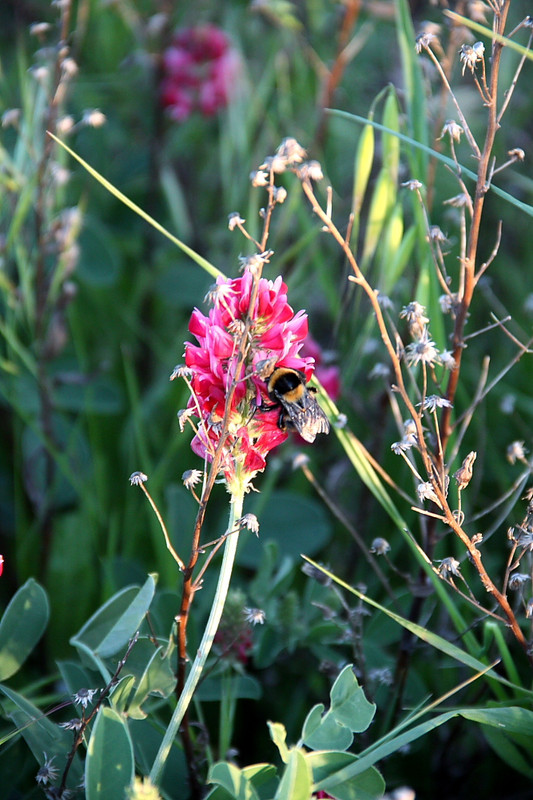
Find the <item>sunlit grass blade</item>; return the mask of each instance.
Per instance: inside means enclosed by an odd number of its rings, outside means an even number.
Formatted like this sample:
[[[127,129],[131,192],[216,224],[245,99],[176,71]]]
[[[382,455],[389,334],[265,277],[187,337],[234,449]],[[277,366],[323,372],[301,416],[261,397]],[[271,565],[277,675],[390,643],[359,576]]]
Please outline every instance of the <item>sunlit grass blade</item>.
[[[504,45],[514,50],[529,59],[533,61],[533,52],[529,49],[515,42],[509,38],[499,34],[487,27],[455,12],[447,9],[442,12],[447,16],[457,25],[462,25],[472,30]]]
[[[454,161],[449,157],[432,149],[427,145],[399,132],[387,128],[383,125],[370,118],[367,118],[344,111],[336,109],[330,109],[329,113],[363,125],[369,124],[378,130],[390,133],[412,147],[420,150],[444,164],[448,166],[455,172],[457,167]],[[533,216],[533,206],[522,202],[510,194],[491,183],[489,190],[530,216]],[[475,181],[477,180],[477,176],[474,172],[463,165],[460,165],[461,173],[462,177]],[[419,176],[413,175],[413,179]]]
[[[533,697],[533,692],[513,683],[500,675],[477,658],[473,656],[437,634],[397,614],[343,581],[324,567],[314,562],[304,555],[303,558],[334,581],[339,586],[387,616],[414,635],[431,646],[458,662],[463,664],[483,674],[506,686],[512,687],[512,689]]]
[[[162,234],[178,247],[198,265],[213,277],[223,276],[222,272],[179,239],[172,234],[152,217],[148,214],[108,181],[96,170],[92,167],[63,142],[51,133],[48,133],[54,141],[63,148],[76,160],[108,191]]]

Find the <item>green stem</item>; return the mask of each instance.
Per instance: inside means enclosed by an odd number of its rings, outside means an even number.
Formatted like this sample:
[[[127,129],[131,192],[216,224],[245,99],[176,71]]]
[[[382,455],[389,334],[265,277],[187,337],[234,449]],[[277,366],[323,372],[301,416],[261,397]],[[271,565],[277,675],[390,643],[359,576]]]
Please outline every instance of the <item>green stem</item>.
[[[171,748],[176,738],[180,725],[189,705],[200,678],[215,637],[223,611],[228,591],[238,543],[238,531],[235,522],[242,517],[244,491],[232,496],[229,522],[227,530],[229,534],[226,539],[223,558],[216,591],[208,621],[192,667],[153,764],[150,775],[150,779],[154,786],[159,785],[163,770]]]

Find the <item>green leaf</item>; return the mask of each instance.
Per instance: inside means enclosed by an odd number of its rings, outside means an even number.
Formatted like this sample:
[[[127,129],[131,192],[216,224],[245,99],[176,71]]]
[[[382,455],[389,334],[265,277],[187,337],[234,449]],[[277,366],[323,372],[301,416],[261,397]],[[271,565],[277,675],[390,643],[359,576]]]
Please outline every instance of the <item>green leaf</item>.
[[[128,708],[128,715],[138,719],[147,716],[140,706],[150,694],[166,698],[173,692],[176,684],[176,678],[169,657],[165,655],[162,647],[154,651],[152,642],[141,640],[151,647],[151,656],[138,683],[133,697]],[[139,643],[137,642],[134,653]]]
[[[339,785],[353,779],[382,759],[410,744],[414,741],[425,736],[443,724],[458,716],[511,733],[522,734],[527,733],[530,738],[533,733],[533,712],[517,707],[507,707],[503,708],[469,708],[445,712],[426,721],[405,730],[410,720],[403,722],[387,736],[370,747],[353,763],[340,768],[334,775],[332,773],[326,787],[326,779],[316,783],[315,788],[333,791],[335,795]]]
[[[426,102],[426,87],[421,71],[420,60],[415,50],[415,33],[410,8],[407,0],[395,0],[396,27],[402,63],[403,80],[407,110],[407,123],[411,138],[426,145],[429,138],[429,129]],[[416,149],[410,153],[411,168],[413,176],[424,182],[428,160],[422,151]]]
[[[397,184],[388,168],[382,167],[375,183],[370,204],[363,247],[362,262],[366,263],[373,255],[380,240],[381,235],[393,207],[397,191]]]
[[[481,724],[493,726],[508,733],[513,733],[533,736],[533,711],[520,707],[510,706],[512,707],[482,708],[463,709],[458,712],[463,717]]]
[[[385,789],[385,782],[377,769],[372,767],[358,775],[357,779],[341,784],[335,783],[335,797],[339,800],[375,800],[383,796]],[[327,777],[334,774],[340,769],[357,761],[357,756],[351,753],[332,751],[317,751],[307,754],[307,760],[311,766],[314,784],[318,783],[327,788]]]
[[[352,587],[318,564],[303,556],[306,560],[334,581],[341,587],[369,605],[377,609],[422,640],[449,656],[458,662],[466,665],[478,672],[485,672],[488,677],[519,690],[527,695],[532,696],[531,692],[515,685],[501,676],[492,669],[487,672],[487,665],[437,634],[393,612]]]
[[[43,588],[33,579],[29,579],[13,596],[6,609],[0,622],[0,681],[6,680],[16,673],[36,645],[46,629],[49,617],[49,607],[47,595]]]
[[[85,788],[87,800],[117,800],[125,797],[126,790],[131,784],[134,774],[134,760],[132,743],[127,726],[123,718],[113,709],[106,707],[101,707],[96,717],[88,747],[85,769]]]
[[[491,726],[484,726],[483,730],[483,734],[492,749],[496,755],[513,769],[529,778],[533,781],[533,768],[530,763],[531,759],[531,741],[528,736],[527,745],[524,749],[526,757],[516,744],[506,733]]]
[[[287,763],[289,756],[289,750],[286,744],[286,730],[282,723],[268,721],[268,725],[270,736],[272,740],[278,749],[281,757],[284,762]]]
[[[235,765],[227,762],[221,762],[214,765],[209,772],[208,781],[221,787],[228,793],[230,797],[236,800],[260,800],[254,788],[250,779],[246,776],[242,770]]]
[[[270,495],[268,504],[260,509],[261,498],[255,500],[250,509],[261,520],[260,539],[250,534],[241,537],[242,543],[239,548],[238,564],[255,569],[261,562],[265,541],[274,540],[278,545],[281,556],[289,555],[297,559],[302,551],[311,555],[320,551],[329,541],[332,531],[330,519],[324,509],[323,505],[311,498],[306,498],[287,490],[276,490]]]
[[[368,701],[353,672],[352,668],[349,664],[342,671],[337,678],[330,692],[331,704],[330,709],[323,715],[323,705],[316,705],[309,714],[304,724],[302,735],[302,739],[307,746],[315,750],[329,749],[340,750],[346,750],[353,742],[353,733],[366,730],[374,717],[376,706]]]
[[[135,677],[132,675],[126,675],[120,679],[112,691],[110,699],[113,708],[118,712],[122,714],[126,712],[135,683]],[[135,709],[132,714],[128,708],[128,715],[133,718],[138,719],[143,719],[147,716],[141,710],[137,714]]]
[[[40,766],[44,765],[44,752],[48,760],[54,759],[53,764],[62,774],[72,743],[72,734],[60,727],[45,716],[40,710],[21,695],[5,686],[0,684],[0,690],[11,703],[2,703],[6,714],[13,720],[17,730],[0,739],[0,745],[20,733],[26,742]],[[69,788],[80,783],[82,775],[81,762],[76,755],[69,772],[68,783]]]
[[[306,758],[305,754],[302,750],[294,748],[290,750],[290,755],[284,771],[274,800],[309,800],[312,793],[312,781],[311,770]]]
[[[152,601],[155,590],[155,576],[149,575],[143,587],[128,587],[117,593],[99,609],[70,641],[72,645],[90,650],[101,658],[106,658],[115,654],[123,648],[138,629]]]
[[[374,159],[374,140],[375,138],[373,126],[369,124],[364,126],[359,137],[354,167],[354,177],[352,197],[352,211],[356,217],[359,215],[368,183]]]
[[[395,186],[397,185],[399,164],[400,148],[399,140],[395,134],[399,131],[399,126],[398,103],[395,90],[390,87],[386,99],[383,114],[383,125],[389,130],[394,132],[394,134],[384,132],[382,136],[382,161],[383,165],[389,172],[391,178]]]
[[[392,738],[381,740],[362,754],[356,761],[341,768],[328,779],[315,783],[315,790],[326,789],[326,782],[330,792],[336,793],[338,786],[352,780],[362,774],[380,760],[417,740],[451,719],[457,715],[454,711],[439,715]]]

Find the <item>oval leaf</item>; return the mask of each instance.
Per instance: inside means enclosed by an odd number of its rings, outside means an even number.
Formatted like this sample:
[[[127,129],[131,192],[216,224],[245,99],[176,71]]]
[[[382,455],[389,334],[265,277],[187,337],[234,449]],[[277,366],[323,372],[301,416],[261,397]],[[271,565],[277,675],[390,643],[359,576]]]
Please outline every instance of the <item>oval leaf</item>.
[[[85,770],[85,784],[87,800],[114,800],[125,797],[127,788],[131,785],[134,773],[134,764],[133,749],[128,729],[122,717],[113,709],[103,706],[99,711],[94,725],[88,747]]]
[[[143,587],[129,587],[117,593],[97,611],[71,640],[71,644],[77,646],[82,645],[102,658],[106,658],[115,654],[125,646],[138,629],[151,603],[155,590],[155,579],[150,574]]]
[[[29,579],[15,594],[6,608],[0,623],[0,681],[4,681],[15,674],[39,641],[47,626],[49,615],[49,606],[46,592],[35,580]]]

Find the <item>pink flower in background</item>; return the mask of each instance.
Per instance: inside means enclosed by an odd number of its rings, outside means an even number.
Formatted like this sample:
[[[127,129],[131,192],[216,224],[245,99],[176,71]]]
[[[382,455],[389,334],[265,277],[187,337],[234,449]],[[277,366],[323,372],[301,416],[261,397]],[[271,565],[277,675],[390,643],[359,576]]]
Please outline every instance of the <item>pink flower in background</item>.
[[[237,375],[239,341],[247,315],[254,281],[250,271],[235,279],[218,278],[213,292],[214,304],[207,317],[196,308],[192,313],[189,328],[199,344],[186,343],[185,362],[192,374],[191,380],[192,394],[187,407],[201,419],[192,444],[193,452],[211,461],[219,441],[222,421],[225,415],[227,393],[234,378],[238,379],[229,414],[229,433],[223,455],[222,469],[229,485],[239,475],[245,475],[248,482],[265,467],[267,453],[286,439],[288,434],[278,426],[279,411],[258,411],[257,406],[267,399],[265,382],[257,374],[257,363],[272,359],[273,364],[301,370],[308,381],[313,372],[313,357],[302,358],[299,354],[308,331],[307,315],[302,311],[295,313],[287,301],[287,287],[279,276],[274,282],[261,277],[252,315],[253,322],[250,332],[250,347],[246,361]]]
[[[241,67],[240,59],[225,33],[217,27],[208,25],[179,29],[174,35],[171,45],[163,54],[163,64],[164,76],[161,87],[161,102],[173,119],[180,122],[186,120],[196,109],[206,116],[212,116],[220,109],[227,106],[238,83]]]
[[[340,393],[340,371],[338,365],[327,365],[323,363],[324,361],[323,351],[319,344],[309,335],[305,341],[302,351],[302,355],[313,358],[315,365],[315,376],[333,401],[336,401]]]

